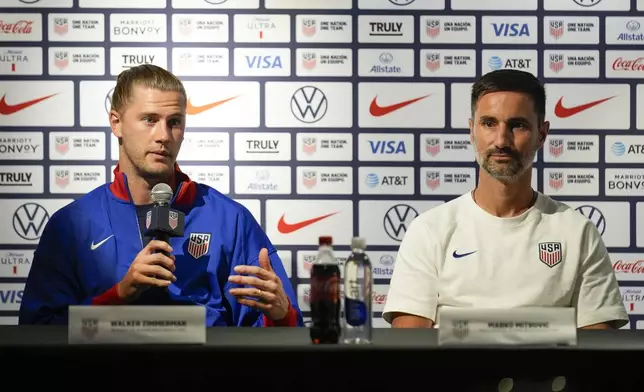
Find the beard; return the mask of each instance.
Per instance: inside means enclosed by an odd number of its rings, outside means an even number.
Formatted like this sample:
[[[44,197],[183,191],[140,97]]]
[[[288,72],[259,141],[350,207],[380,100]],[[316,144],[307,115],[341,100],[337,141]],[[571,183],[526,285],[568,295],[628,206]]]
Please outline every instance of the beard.
[[[150,164],[144,163],[140,166],[138,166],[138,170],[142,177],[150,179],[163,179],[171,175],[173,171],[173,165],[167,166],[159,164]]]
[[[167,161],[165,162],[157,162],[150,160],[150,157],[138,151],[129,151],[124,147],[123,152],[131,163],[132,167],[138,174],[142,178],[153,180],[162,180],[171,175],[174,170],[174,165],[175,159],[171,157],[166,157]]]
[[[492,177],[503,183],[516,183],[522,175],[530,168],[536,153],[534,149],[530,153],[524,154],[517,150],[514,150],[508,147],[500,148],[495,147],[481,153],[475,143],[474,146],[476,153],[476,160],[480,167]],[[495,154],[504,154],[510,157],[509,161],[498,162],[490,158]]]

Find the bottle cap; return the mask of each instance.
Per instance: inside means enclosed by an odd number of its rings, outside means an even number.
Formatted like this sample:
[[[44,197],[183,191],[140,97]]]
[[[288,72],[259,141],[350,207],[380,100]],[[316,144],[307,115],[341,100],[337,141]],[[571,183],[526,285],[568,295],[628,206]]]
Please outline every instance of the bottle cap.
[[[331,246],[333,242],[331,236],[320,236],[319,239],[319,245],[326,245]]]
[[[357,237],[353,237],[351,243],[351,247],[355,249],[360,249],[365,250],[366,248],[366,240],[365,238]]]

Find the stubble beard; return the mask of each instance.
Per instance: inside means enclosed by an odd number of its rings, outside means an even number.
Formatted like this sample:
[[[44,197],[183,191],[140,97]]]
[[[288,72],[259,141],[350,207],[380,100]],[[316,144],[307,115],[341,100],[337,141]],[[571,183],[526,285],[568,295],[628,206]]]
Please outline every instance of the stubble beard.
[[[530,168],[536,153],[534,148],[531,153],[518,157],[514,156],[510,161],[502,163],[497,163],[490,159],[494,150],[488,150],[484,152],[480,152],[475,141],[474,146],[476,154],[476,160],[479,165],[488,175],[505,184],[516,183],[526,171],[526,170]]]
[[[149,164],[146,160],[147,156],[145,154],[141,159],[137,160],[131,159],[132,155],[125,151],[133,168],[138,174],[142,178],[148,180],[163,180],[172,174],[174,166],[174,159],[169,167],[162,168],[158,165]]]

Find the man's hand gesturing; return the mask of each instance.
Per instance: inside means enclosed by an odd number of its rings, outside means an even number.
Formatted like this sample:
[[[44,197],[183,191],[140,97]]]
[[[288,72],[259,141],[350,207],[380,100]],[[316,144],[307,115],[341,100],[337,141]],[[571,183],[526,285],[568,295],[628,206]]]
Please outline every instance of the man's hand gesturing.
[[[263,248],[259,254],[259,267],[255,266],[241,265],[234,267],[234,271],[241,275],[234,275],[229,277],[229,282],[250,286],[246,288],[233,288],[229,291],[231,295],[235,296],[240,304],[259,309],[270,319],[276,321],[284,319],[288,312],[290,302],[284,290],[281,280],[275,273],[271,267],[267,249]],[[242,274],[254,275],[256,276],[242,276]]]

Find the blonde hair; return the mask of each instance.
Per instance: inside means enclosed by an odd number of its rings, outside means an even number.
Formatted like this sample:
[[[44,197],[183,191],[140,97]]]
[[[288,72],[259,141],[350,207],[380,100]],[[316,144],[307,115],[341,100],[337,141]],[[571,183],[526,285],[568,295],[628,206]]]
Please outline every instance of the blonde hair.
[[[181,81],[174,75],[170,72],[160,67],[150,64],[144,64],[128,69],[120,73],[117,78],[117,83],[111,98],[111,110],[121,113],[131,100],[134,88],[138,85],[148,88],[157,89],[166,92],[174,92],[181,93],[184,98],[184,102],[186,102],[186,94],[185,89]]]

